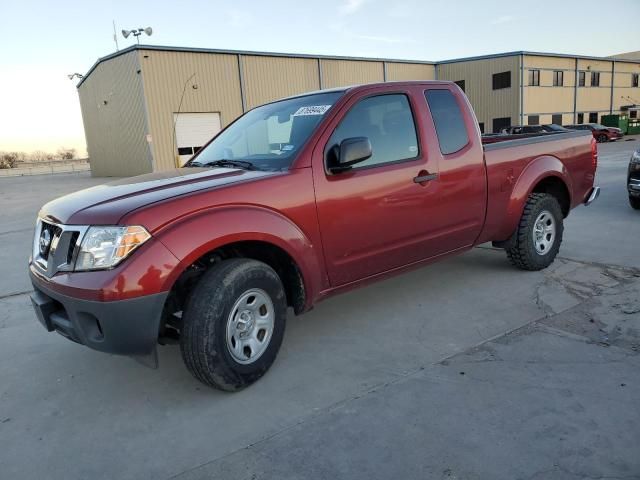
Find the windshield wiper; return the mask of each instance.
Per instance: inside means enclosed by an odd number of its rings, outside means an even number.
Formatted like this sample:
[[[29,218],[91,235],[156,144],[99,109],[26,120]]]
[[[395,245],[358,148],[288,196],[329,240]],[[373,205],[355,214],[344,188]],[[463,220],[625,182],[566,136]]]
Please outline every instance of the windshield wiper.
[[[196,161],[191,163],[190,166],[203,167],[233,167],[240,168],[248,170],[256,170],[254,164],[248,161],[237,160],[221,159],[222,160],[211,161],[213,162],[201,163]]]

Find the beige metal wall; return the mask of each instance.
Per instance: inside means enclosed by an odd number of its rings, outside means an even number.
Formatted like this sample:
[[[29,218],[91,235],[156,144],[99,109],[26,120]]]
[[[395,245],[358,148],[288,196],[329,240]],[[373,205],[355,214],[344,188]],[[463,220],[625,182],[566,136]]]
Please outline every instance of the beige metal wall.
[[[320,61],[322,70],[323,88],[329,88],[356,85],[360,84],[384,81],[384,69],[383,62],[373,61],[368,61],[321,59]]]
[[[149,123],[154,164],[154,170],[168,170],[176,165],[174,142],[174,112],[220,112],[222,127],[226,125],[242,114],[238,58],[236,54],[223,54],[146,50],[139,50]]]
[[[92,175],[97,176],[130,176],[152,171],[151,152],[145,138],[147,131],[144,106],[144,97],[141,76],[136,72],[140,69],[136,50],[98,64],[94,72],[79,86],[78,90]]]
[[[435,65],[392,62],[385,62],[387,75],[386,76],[386,81],[398,81],[421,80],[435,80]]]
[[[512,125],[520,123],[519,112],[520,93],[519,88],[519,56],[510,56],[457,62],[438,65],[438,79],[456,81],[465,80],[466,93],[476,113],[478,122],[484,123],[484,132],[491,132],[494,118],[510,117]],[[492,83],[493,74],[500,73],[506,71],[511,71],[511,88],[493,90]]]
[[[573,119],[575,88],[575,59],[571,58],[533,56],[526,54],[523,58],[523,102],[522,106],[524,123],[528,124],[528,115],[538,115],[540,124],[547,124],[552,122],[552,114],[561,114],[564,124],[573,123]],[[540,70],[540,86],[529,86],[529,74],[531,70]],[[555,70],[563,72],[563,86],[553,86],[553,78]]]
[[[324,88],[383,81],[385,67],[382,61],[343,60],[243,54],[204,53],[139,50],[149,122],[155,170],[166,170],[175,166],[175,150],[173,142],[173,114],[177,112],[185,82],[195,72],[194,80],[189,81],[182,101],[181,112],[220,112],[223,127],[243,113],[243,100],[240,85],[244,87],[244,111],[265,103],[281,98]],[[430,65],[389,62],[387,66],[388,80],[423,79],[434,79],[435,67]]]
[[[614,85],[613,107],[616,112],[619,111],[621,106],[626,105],[636,104],[640,105],[640,87],[632,87],[632,74],[640,75],[640,60],[636,63],[628,63],[616,62],[615,66]]]
[[[243,70],[246,104],[247,110],[268,102],[285,97],[320,89],[320,78],[317,59],[267,56],[258,56],[240,55]]]

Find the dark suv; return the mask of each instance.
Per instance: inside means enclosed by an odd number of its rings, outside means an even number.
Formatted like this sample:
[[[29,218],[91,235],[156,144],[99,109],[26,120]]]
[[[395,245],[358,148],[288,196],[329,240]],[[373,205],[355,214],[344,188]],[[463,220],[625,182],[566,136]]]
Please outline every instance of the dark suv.
[[[566,128],[574,130],[590,130],[598,143],[602,143],[610,141],[614,141],[623,137],[621,129],[613,127],[608,127],[595,123],[589,123],[585,124],[565,125]]]
[[[627,186],[629,195],[629,202],[632,208],[640,211],[640,148],[632,154],[629,165],[628,170]]]

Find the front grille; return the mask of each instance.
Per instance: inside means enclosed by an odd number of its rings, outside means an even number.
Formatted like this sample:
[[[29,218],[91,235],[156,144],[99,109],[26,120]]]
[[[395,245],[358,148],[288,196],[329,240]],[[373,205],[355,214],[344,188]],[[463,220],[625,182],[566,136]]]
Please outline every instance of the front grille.
[[[36,227],[33,245],[33,262],[42,272],[48,276],[52,276],[61,271],[72,271],[76,258],[79,249],[79,245],[88,228],[87,226],[67,225],[60,225],[49,222],[50,221],[39,220]]]
[[[49,243],[45,250],[41,248],[39,249],[41,257],[46,261],[48,261],[51,246],[58,237],[59,239],[62,230],[59,226],[45,222],[42,222],[41,237],[43,232],[48,232],[49,236]]]

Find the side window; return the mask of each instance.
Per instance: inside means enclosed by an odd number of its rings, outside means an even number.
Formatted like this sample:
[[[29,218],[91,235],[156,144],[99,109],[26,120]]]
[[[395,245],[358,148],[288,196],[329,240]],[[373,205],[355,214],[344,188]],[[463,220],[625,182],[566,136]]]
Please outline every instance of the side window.
[[[427,101],[435,126],[440,148],[442,154],[450,154],[458,151],[468,144],[469,140],[462,112],[453,94],[448,90],[436,90],[427,90],[425,94]]]
[[[419,153],[417,134],[410,105],[407,96],[403,94],[390,94],[366,98],[360,101],[349,110],[331,136],[328,142],[328,155],[333,155],[333,147],[339,145],[345,138],[360,137],[367,137],[371,142],[373,154],[370,158],[356,165],[355,168],[382,164],[402,160],[416,158]]]

